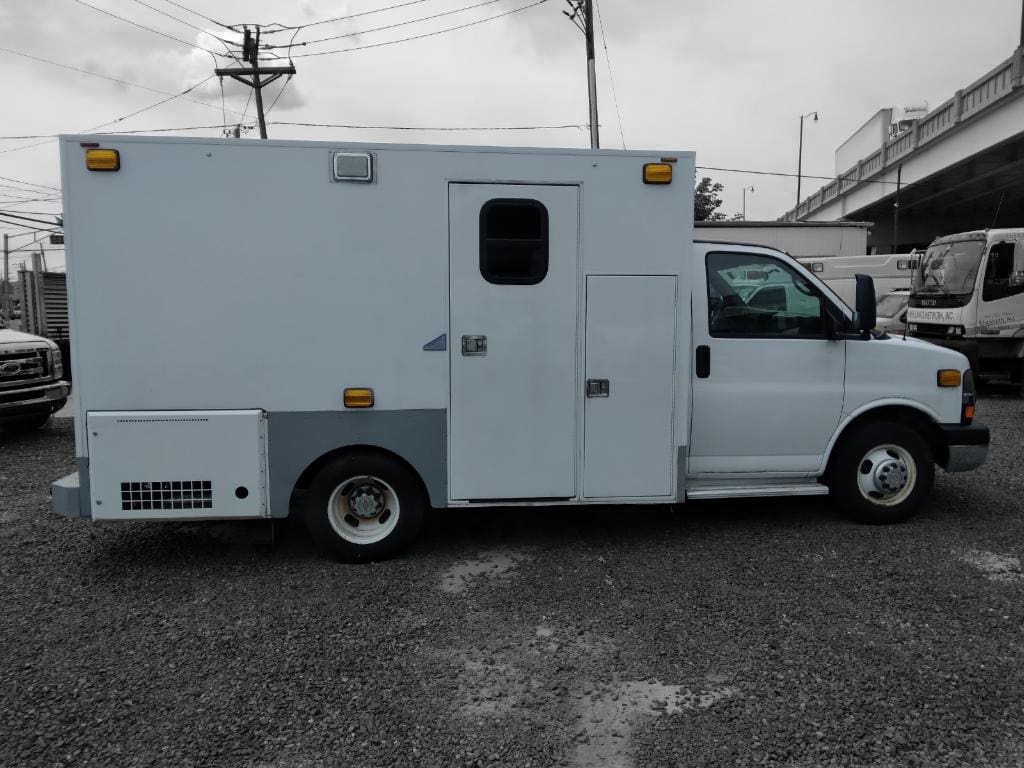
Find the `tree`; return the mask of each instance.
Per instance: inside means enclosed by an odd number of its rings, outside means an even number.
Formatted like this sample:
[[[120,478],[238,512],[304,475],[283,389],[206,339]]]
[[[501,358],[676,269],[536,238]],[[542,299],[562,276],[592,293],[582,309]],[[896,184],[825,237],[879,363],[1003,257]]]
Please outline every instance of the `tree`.
[[[718,210],[723,202],[719,194],[724,188],[723,184],[714,181],[709,177],[704,177],[695,185],[694,212],[694,221],[721,221],[726,219],[726,215]]]

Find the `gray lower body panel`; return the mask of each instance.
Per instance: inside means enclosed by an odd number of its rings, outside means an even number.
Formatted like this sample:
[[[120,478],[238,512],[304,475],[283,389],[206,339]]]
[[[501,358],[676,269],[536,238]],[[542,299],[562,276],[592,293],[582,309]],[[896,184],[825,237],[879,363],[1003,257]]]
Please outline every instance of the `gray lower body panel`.
[[[416,409],[388,411],[367,410],[355,411],[269,412],[267,433],[269,478],[269,508],[271,517],[287,517],[290,497],[296,483],[307,467],[324,455],[341,448],[362,446],[379,448],[393,453],[411,465],[422,478],[433,507],[447,506],[447,416],[445,410]]]

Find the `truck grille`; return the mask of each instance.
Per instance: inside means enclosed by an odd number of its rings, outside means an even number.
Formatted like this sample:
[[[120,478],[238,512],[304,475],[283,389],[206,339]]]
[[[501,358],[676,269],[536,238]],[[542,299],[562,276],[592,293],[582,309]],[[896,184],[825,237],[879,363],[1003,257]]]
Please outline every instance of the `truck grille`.
[[[925,338],[945,338],[950,337],[948,330],[950,326],[947,324],[938,324],[916,323],[916,330],[911,333],[911,336]]]
[[[42,350],[15,352],[0,352],[0,388],[29,385],[50,379],[46,352]]]

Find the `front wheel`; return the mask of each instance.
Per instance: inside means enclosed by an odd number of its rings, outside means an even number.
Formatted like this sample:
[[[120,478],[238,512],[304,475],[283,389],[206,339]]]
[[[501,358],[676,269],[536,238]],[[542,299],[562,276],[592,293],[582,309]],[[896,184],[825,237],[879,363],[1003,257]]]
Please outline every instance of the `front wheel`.
[[[888,524],[906,521],[912,517],[934,486],[934,459],[929,445],[917,431],[903,424],[890,422],[875,422],[862,425],[845,437],[838,448],[831,467],[829,484],[831,496],[849,517],[860,522],[872,524]]]
[[[360,562],[386,559],[402,551],[414,541],[422,526],[428,504],[426,495],[417,476],[398,460],[382,454],[366,453],[343,456],[327,464],[314,478],[305,501],[305,519],[314,544],[329,555],[344,562]]]

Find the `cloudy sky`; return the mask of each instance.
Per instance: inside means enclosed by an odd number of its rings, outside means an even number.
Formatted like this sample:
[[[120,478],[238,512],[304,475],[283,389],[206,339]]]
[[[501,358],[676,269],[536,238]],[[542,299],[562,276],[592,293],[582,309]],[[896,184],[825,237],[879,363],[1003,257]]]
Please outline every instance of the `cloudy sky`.
[[[341,16],[357,17],[299,29],[295,43],[344,36],[291,49],[298,72],[275,105],[269,121],[366,125],[457,127],[582,125],[588,121],[583,38],[563,15],[565,0],[552,0],[462,29],[389,45],[376,45],[494,17],[538,0],[405,0],[403,7],[367,15],[403,0],[0,0],[0,51],[5,87],[0,136],[0,208],[7,211],[59,211],[46,187],[59,185],[56,143],[44,135],[87,130],[151,106],[208,78],[232,34],[219,24],[253,23],[297,26]],[[832,175],[835,149],[881,106],[927,102],[934,107],[1010,55],[1018,41],[1022,0],[598,0],[608,54],[598,35],[598,67],[602,146],[695,151],[701,166],[795,173],[800,114],[818,110],[821,119],[804,130],[804,173]],[[212,78],[186,95],[107,126],[108,130],[164,129],[254,122],[248,90],[233,82]],[[273,138],[564,146],[588,146],[585,129],[445,132],[269,126]],[[756,187],[747,198],[747,218],[773,219],[795,203],[795,179],[707,171],[726,186],[724,211],[739,212],[743,186]],[[124,83],[84,74],[25,56],[83,69]],[[263,42],[288,43],[292,33],[266,35]],[[609,57],[621,119],[621,132],[609,78]],[[220,127],[186,132],[186,135],[221,135]],[[267,105],[275,100],[282,81],[268,88]],[[804,180],[804,196],[824,182]],[[100,8],[149,30],[95,10]],[[327,55],[301,55],[356,48]]]

